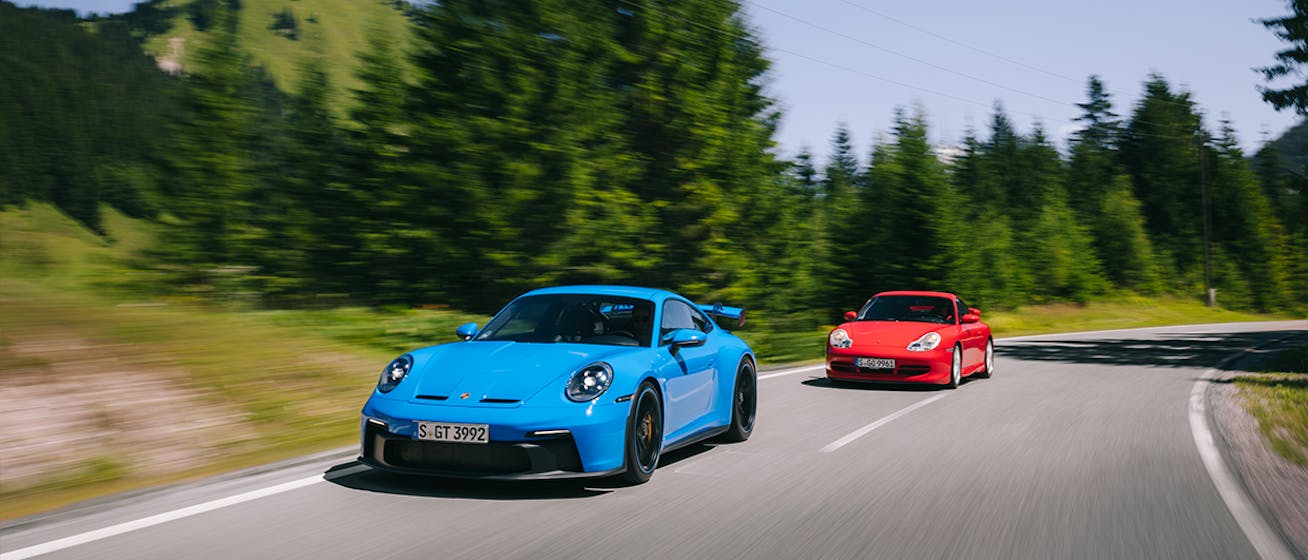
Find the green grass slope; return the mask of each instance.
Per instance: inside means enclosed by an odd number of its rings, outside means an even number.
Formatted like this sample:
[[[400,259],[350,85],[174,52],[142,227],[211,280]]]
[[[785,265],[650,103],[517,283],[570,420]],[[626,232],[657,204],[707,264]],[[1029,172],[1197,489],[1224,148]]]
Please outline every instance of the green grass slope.
[[[36,512],[106,493],[180,480],[350,444],[357,438],[357,415],[382,366],[400,350],[452,340],[455,325],[480,318],[439,309],[409,310],[249,311],[187,296],[165,296],[149,266],[140,266],[154,237],[152,225],[105,210],[107,238],[96,236],[49,205],[36,204],[0,211],[0,419],[8,426],[0,439],[0,520]]]
[[[408,45],[411,35],[406,17],[396,2],[383,0],[240,0],[238,37],[240,46],[252,56],[254,63],[266,67],[281,91],[295,93],[301,80],[301,67],[315,58],[320,58],[333,86],[332,104],[344,114],[350,100],[350,91],[359,88],[357,54],[366,48],[371,35],[383,36],[402,45]],[[197,30],[188,17],[188,6],[197,0],[165,0],[164,7],[175,9],[170,30],[150,37],[145,43],[146,50],[156,57],[179,61],[183,70],[189,67],[188,55],[194,52],[195,42],[203,38],[204,32]],[[288,9],[294,17],[298,37],[291,39],[288,33],[272,28],[276,15]]]

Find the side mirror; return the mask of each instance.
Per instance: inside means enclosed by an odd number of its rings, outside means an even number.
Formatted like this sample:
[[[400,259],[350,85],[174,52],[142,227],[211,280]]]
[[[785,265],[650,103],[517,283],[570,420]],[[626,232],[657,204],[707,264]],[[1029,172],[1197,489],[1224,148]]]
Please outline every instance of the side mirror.
[[[980,309],[974,308],[968,308],[969,313],[975,315],[979,317],[982,313]]]
[[[979,315],[972,313],[962,315],[961,320],[962,323],[975,323],[980,321]]]
[[[470,322],[459,326],[456,330],[456,335],[462,340],[469,340],[475,336],[479,331],[477,322]]]
[[[845,321],[853,321],[857,319],[857,311],[848,311],[844,313],[844,317]]]
[[[662,336],[662,342],[669,344],[675,347],[688,346],[699,346],[705,344],[707,340],[707,334],[693,329],[687,329],[683,328],[674,330]]]

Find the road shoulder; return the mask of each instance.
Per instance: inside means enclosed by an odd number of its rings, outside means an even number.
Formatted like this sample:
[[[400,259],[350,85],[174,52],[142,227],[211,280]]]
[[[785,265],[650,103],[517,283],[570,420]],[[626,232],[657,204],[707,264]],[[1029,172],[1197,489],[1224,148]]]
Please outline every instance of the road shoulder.
[[[1259,429],[1258,421],[1245,408],[1237,386],[1230,382],[1241,371],[1226,371],[1215,379],[1207,394],[1211,417],[1222,444],[1223,455],[1266,517],[1280,532],[1299,558],[1308,558],[1308,470],[1284,458],[1271,449]],[[1239,359],[1235,365],[1237,370],[1247,365]]]

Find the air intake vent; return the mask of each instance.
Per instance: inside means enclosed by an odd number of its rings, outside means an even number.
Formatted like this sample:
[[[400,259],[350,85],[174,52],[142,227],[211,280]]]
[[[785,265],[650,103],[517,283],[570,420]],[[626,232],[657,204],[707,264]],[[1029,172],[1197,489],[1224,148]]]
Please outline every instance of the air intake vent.
[[[504,399],[488,398],[484,398],[479,402],[483,403],[506,404],[511,404],[520,402],[516,399]]]
[[[443,401],[447,399],[447,396],[429,395],[416,395],[416,398],[427,400]]]

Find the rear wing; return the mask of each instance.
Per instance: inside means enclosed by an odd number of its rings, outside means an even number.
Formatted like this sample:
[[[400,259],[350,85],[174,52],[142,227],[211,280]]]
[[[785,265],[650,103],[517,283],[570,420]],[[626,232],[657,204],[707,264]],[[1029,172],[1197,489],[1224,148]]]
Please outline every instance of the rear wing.
[[[724,319],[736,322],[736,328],[742,327],[745,322],[745,309],[738,307],[727,307],[720,303],[710,305],[701,304],[697,305],[700,310],[718,320]],[[718,325],[722,326],[720,320]],[[729,328],[724,326],[723,328]]]

